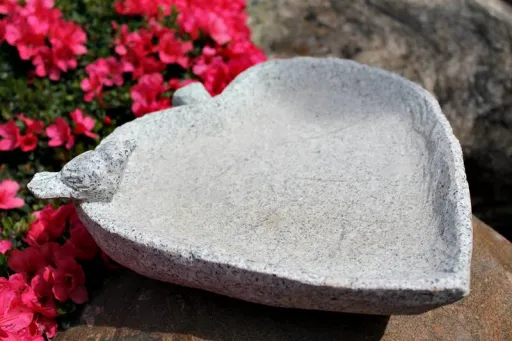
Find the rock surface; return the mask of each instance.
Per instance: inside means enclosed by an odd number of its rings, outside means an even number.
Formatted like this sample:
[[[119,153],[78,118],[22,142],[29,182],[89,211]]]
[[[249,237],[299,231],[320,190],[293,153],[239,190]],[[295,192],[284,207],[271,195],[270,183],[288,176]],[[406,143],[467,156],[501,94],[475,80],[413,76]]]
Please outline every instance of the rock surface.
[[[280,309],[248,303],[196,290],[154,281],[127,271],[121,271],[108,282],[102,291],[94,296],[81,315],[78,325],[58,334],[56,341],[84,341],[88,340],[103,341],[198,341],[202,340],[223,341],[263,341],[334,340],[435,341],[439,340],[470,341],[512,341],[512,248],[512,244],[476,218],[473,223],[474,229],[474,248],[472,270],[471,295],[461,301],[420,315],[390,317]]]
[[[512,239],[512,229],[506,230],[512,218],[512,9],[509,3],[499,0],[372,0],[364,1],[342,0],[251,0],[248,4],[255,41],[273,56],[311,55],[320,56],[329,55],[352,59],[393,71],[421,84],[436,95],[442,107],[463,147],[472,196],[474,213]]]

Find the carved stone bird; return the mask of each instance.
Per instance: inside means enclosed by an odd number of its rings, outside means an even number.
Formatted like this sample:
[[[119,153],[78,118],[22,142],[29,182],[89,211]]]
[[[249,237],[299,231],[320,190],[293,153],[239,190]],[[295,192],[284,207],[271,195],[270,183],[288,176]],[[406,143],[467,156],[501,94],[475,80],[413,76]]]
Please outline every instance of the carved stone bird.
[[[70,198],[88,201],[110,201],[117,190],[120,183],[129,157],[136,146],[135,141],[131,139],[119,140],[114,139],[103,142],[93,151],[88,151],[76,157],[66,164],[60,172],[45,172],[37,173],[28,185],[28,189],[38,198],[42,199],[57,198]]]

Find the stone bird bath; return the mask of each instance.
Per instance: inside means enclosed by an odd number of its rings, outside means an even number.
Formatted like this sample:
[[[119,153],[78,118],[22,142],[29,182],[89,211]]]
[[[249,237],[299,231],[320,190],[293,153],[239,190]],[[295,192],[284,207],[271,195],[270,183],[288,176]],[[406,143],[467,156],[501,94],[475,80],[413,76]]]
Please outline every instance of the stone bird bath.
[[[426,90],[394,74],[346,60],[299,57],[291,59],[270,61],[251,68],[239,76],[219,95],[212,99],[198,82],[178,90],[173,99],[174,108],[147,115],[119,127],[96,148],[73,159],[58,173],[38,173],[29,184],[29,188],[38,198],[74,198],[81,219],[101,248],[117,262],[145,276],[263,304],[284,307],[375,314],[415,314],[457,301],[469,293],[472,234],[470,202],[460,146],[437,102]]]

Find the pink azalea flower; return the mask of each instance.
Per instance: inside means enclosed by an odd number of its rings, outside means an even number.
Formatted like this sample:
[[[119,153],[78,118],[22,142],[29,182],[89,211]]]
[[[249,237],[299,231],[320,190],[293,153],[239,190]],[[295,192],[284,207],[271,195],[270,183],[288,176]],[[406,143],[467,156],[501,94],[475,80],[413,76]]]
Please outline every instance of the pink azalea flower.
[[[5,209],[3,210],[19,208],[25,205],[23,198],[15,197],[19,189],[19,184],[15,181],[7,179],[0,182],[0,209]]]
[[[141,77],[139,81],[131,90],[131,98],[133,99],[132,110],[137,118],[147,113],[167,108],[170,106],[170,100],[165,98],[163,99],[159,98],[161,93],[167,90],[163,83],[164,83],[162,75],[157,73],[146,75]]]
[[[160,39],[158,47],[159,55],[160,60],[165,63],[170,64],[175,63],[180,65],[184,68],[187,68],[189,63],[189,58],[186,53],[190,52],[193,48],[192,42],[184,42],[177,39],[174,31],[169,31],[163,35]]]
[[[207,61],[206,58],[199,59],[193,68],[193,72],[202,79],[205,87],[212,95],[216,95],[220,93],[227,85],[231,80],[228,66],[220,56],[216,56]]]
[[[265,61],[267,59],[263,51],[257,47],[250,41],[246,40],[247,41],[239,41],[231,43],[223,50],[223,54],[228,60],[228,66],[230,71],[231,79],[235,78],[239,74],[247,69],[247,68]]]
[[[42,13],[46,10],[52,9],[54,5],[54,1],[52,0],[26,0],[26,4],[25,11],[29,13]]]
[[[118,36],[114,39],[115,51],[119,56],[123,56],[127,54],[128,52],[130,41],[131,36],[129,30],[128,25],[124,24],[120,26],[116,24],[114,24],[114,29],[118,31]]]
[[[55,240],[60,237],[66,228],[67,221],[74,211],[74,207],[70,204],[62,205],[58,209],[54,209],[49,203],[43,210],[33,212],[33,216],[36,218],[31,224],[25,241],[31,245],[43,244]]]
[[[4,43],[3,42],[5,38],[5,29],[8,22],[8,20],[4,18],[5,19],[0,19],[0,43]]]
[[[86,102],[90,102],[96,97],[101,98],[102,87],[101,83],[97,77],[93,78],[87,78],[82,80],[81,83],[81,87],[84,92],[85,92],[84,97],[84,101]]]
[[[101,98],[101,94],[103,89],[103,82],[100,73],[93,72],[94,68],[94,64],[90,64],[86,67],[86,71],[89,77],[82,80],[80,85],[82,89],[85,93],[84,95],[84,99],[87,103],[91,101],[96,97]]]
[[[82,28],[74,23],[61,20],[56,20],[50,28],[49,36],[49,40],[51,44],[51,49],[45,48],[35,57],[33,62],[36,67],[36,74],[40,76],[46,76],[47,73],[53,81],[60,79],[60,71],[64,72],[76,68],[77,64],[76,55],[81,55],[87,52],[85,45],[86,39],[86,35]]]
[[[26,18],[21,16],[16,16],[5,26],[5,40],[11,45],[17,47],[21,59],[28,60],[37,54],[40,48],[44,47],[45,43],[45,35],[36,33],[32,28]]]
[[[15,249],[10,252],[8,259],[8,266],[14,271],[18,273],[30,276],[36,273],[41,269],[48,265],[48,263],[43,254],[41,248],[32,246],[22,250]]]
[[[11,151],[17,148],[20,144],[20,133],[19,129],[16,124],[13,120],[12,120],[0,125],[0,137],[3,137],[0,141],[0,151]]]
[[[165,68],[165,64],[155,57],[151,56],[147,56],[142,58],[135,64],[133,72],[133,78],[136,79],[148,74],[157,73],[162,73]]]
[[[44,268],[40,269],[36,275],[31,279],[30,285],[34,291],[35,295],[39,297],[50,297],[54,294],[52,292],[53,280],[53,276],[54,268],[51,266],[45,266]]]
[[[70,222],[71,227],[70,230],[70,236],[62,248],[64,252],[74,258],[84,260],[90,260],[94,258],[98,253],[99,249],[95,241],[89,233],[78,217],[76,213],[71,217]]]
[[[40,134],[44,126],[43,122],[35,120],[28,118],[22,113],[15,116],[19,119],[23,121],[26,127],[26,132],[29,134]]]
[[[33,322],[26,331],[29,336],[33,338],[29,341],[45,341],[45,339],[40,335],[44,332],[47,338],[51,339],[56,336],[57,330],[57,324],[54,318],[47,318],[43,316],[39,315],[34,318]]]
[[[224,21],[221,17],[214,13],[210,12],[208,15],[207,24],[207,28],[206,30],[209,34],[215,41],[218,45],[223,45],[227,43],[232,39],[227,26]]]
[[[51,266],[46,266],[38,271],[38,273],[31,279],[30,284],[31,289],[30,293],[23,298],[25,305],[35,312],[39,313],[48,318],[54,318],[58,316],[57,306],[52,294],[54,268]]]
[[[8,251],[12,249],[12,245],[10,241],[8,240],[3,239],[1,240],[0,241],[0,254],[1,254],[5,255]],[[1,228],[0,227],[0,236],[2,232]]]
[[[87,291],[84,284],[85,282],[85,276],[83,270],[77,262],[69,257],[62,259],[58,259],[55,261],[56,269],[53,273],[53,293],[56,299],[63,302],[69,299],[78,304],[84,303],[87,299]]]
[[[33,65],[36,67],[35,74],[40,77],[44,77],[49,76],[50,79],[55,81],[60,79],[61,70],[55,65],[53,57],[53,51],[49,47],[45,46],[40,48],[37,55],[36,54],[32,60]]]
[[[16,0],[4,0],[0,2],[0,14],[9,15],[10,15],[16,12],[19,8],[18,1]]]
[[[53,8],[53,0],[27,0],[23,6],[19,6],[13,14],[5,19],[5,25],[1,24],[5,40],[11,45],[17,47],[21,60],[31,60],[35,68],[35,75],[42,77],[48,76],[53,80],[58,80],[61,73],[77,67],[76,55],[86,54],[86,35],[83,29],[75,23],[62,20],[61,10]],[[6,5],[0,11],[8,11]]]
[[[51,52],[51,65],[58,68],[59,71],[66,72],[77,67],[77,60],[75,54],[68,48],[64,46],[58,47],[52,47]]]
[[[87,51],[85,44],[87,39],[85,31],[78,25],[72,22],[64,21],[61,20],[56,22],[52,27],[50,33],[50,43],[52,44],[52,48],[64,48],[68,49],[75,55],[84,55]]]
[[[46,133],[50,140],[48,145],[52,147],[57,147],[63,145],[68,149],[71,149],[75,141],[74,137],[71,133],[71,129],[67,122],[61,117],[60,117],[55,120],[54,124],[51,125],[46,128]]]
[[[53,310],[49,315],[52,319],[57,316],[57,310],[52,296],[51,303],[39,299],[32,287],[28,285],[26,276],[19,274],[14,274],[7,278],[0,278],[0,313],[0,340],[11,340],[44,341],[43,332],[48,337],[55,336],[56,324],[54,320],[50,320],[45,314],[50,312],[53,305]]]
[[[219,53],[218,52],[216,49],[209,46],[205,46],[202,50],[201,52],[204,57],[209,58],[214,56]]]
[[[88,65],[88,74],[93,74],[97,75],[103,85],[107,86],[111,86],[115,85],[119,86],[123,84],[123,72],[120,66],[120,64],[115,57],[110,57],[106,59],[104,58],[99,58],[92,64]]]
[[[81,109],[77,109],[69,114],[70,115],[75,124],[74,130],[74,134],[78,135],[82,134],[87,136],[91,138],[96,138],[99,136],[91,131],[95,125],[95,120],[89,116],[85,116]]]
[[[157,38],[161,38],[162,35],[166,33],[170,30],[169,28],[165,26],[155,18],[150,17],[147,24],[149,31],[153,33]]]
[[[114,7],[117,13],[123,15],[144,15],[150,17],[157,16],[160,14],[159,9],[164,9],[164,15],[168,15],[170,7],[165,1],[159,0],[126,0],[116,2]]]
[[[35,314],[23,305],[22,298],[22,293],[28,287],[25,280],[24,276],[20,274],[14,274],[7,278],[0,277],[0,307],[3,307],[0,310],[0,337],[4,340],[20,340],[19,336],[23,333],[26,328],[32,323]]]
[[[123,85],[124,81],[123,77],[124,69],[122,63],[121,63],[114,57],[110,57],[106,59],[106,61],[108,66],[109,72],[105,79],[104,78],[105,85],[112,86],[114,85],[119,86]]]
[[[61,17],[61,12],[57,9],[53,9],[53,0],[28,0],[25,6],[21,9],[21,13],[27,20],[33,32],[39,35],[47,35],[51,24],[58,21]]]
[[[160,73],[165,69],[165,64],[158,59],[150,55],[156,51],[152,41],[155,33],[146,29],[141,29],[136,32],[128,32],[128,25],[122,25],[118,30],[118,36],[114,41],[116,53],[121,57],[120,61],[122,70],[125,72],[133,72],[133,78],[139,78],[145,74]]]
[[[1,254],[5,255],[8,251],[12,249],[12,243],[8,240],[0,240],[0,254]]]
[[[86,67],[86,71],[89,77],[82,80],[81,85],[82,90],[87,93],[84,96],[84,100],[88,102],[92,100],[95,97],[101,98],[101,93],[103,89],[103,86],[111,86],[115,85],[120,86],[124,83],[123,74],[125,71],[123,65],[114,57],[106,58],[100,58]]]
[[[10,305],[12,306],[0,310],[0,338],[3,340],[28,340],[25,338],[21,339],[20,337],[26,328],[31,324],[34,317],[34,313],[25,307],[17,299],[14,304],[11,300]],[[0,296],[0,302],[2,299]]]
[[[197,6],[181,6],[181,8],[178,7],[179,14],[177,20],[178,25],[182,31],[188,33],[191,38],[195,40],[199,38],[201,29],[204,26],[206,26],[206,14],[207,12]]]
[[[20,137],[20,147],[22,151],[27,152],[34,150],[37,146],[38,138],[33,134],[27,134]]]

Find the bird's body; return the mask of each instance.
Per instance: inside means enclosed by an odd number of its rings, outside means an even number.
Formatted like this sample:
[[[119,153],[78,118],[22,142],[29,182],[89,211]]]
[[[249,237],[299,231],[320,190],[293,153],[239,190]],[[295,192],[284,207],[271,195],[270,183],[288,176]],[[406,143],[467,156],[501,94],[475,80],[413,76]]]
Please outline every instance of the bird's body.
[[[91,201],[110,201],[117,190],[121,180],[128,158],[136,146],[134,140],[109,140],[101,143],[95,150],[86,152],[78,156],[66,164],[60,172],[46,172],[38,173],[28,185],[29,188],[37,198],[70,198]]]

